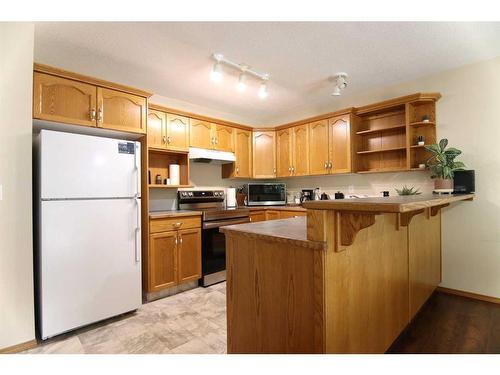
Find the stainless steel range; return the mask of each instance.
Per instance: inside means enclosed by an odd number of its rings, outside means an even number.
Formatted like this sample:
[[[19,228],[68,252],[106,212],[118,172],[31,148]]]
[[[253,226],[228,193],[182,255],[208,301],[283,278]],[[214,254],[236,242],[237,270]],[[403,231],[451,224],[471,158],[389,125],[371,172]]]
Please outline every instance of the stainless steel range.
[[[225,194],[223,190],[205,190],[201,191],[190,190],[188,191],[178,191],[178,209],[203,211],[202,220],[202,278],[200,282],[201,286],[208,286],[226,280],[226,262],[225,239],[224,234],[219,232],[219,228],[225,225],[230,225],[243,223],[247,223],[250,221],[248,208],[227,208],[225,205]]]

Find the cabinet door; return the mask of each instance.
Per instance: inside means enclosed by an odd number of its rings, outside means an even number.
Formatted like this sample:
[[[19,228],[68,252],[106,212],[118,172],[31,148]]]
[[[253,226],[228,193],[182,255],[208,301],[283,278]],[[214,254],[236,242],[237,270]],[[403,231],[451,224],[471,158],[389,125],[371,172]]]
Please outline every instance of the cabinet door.
[[[266,219],[266,211],[264,210],[260,211],[251,211],[250,214],[250,222],[256,222],[265,221]]]
[[[329,173],[346,173],[351,172],[351,159],[350,136],[350,126],[349,115],[345,115],[332,118],[329,121],[329,164]]]
[[[253,178],[275,178],[276,174],[275,131],[258,131],[253,133]]]
[[[280,219],[293,218],[295,218],[301,216],[306,216],[306,212],[300,211],[280,211]]]
[[[213,144],[212,139],[213,139],[212,130],[212,124],[208,122],[191,118],[190,121],[190,146],[193,147],[209,149],[213,148]]]
[[[201,229],[197,228],[198,229],[187,229],[178,231],[179,244],[178,253],[178,282],[180,283],[201,279]]]
[[[287,177],[292,175],[292,142],[291,129],[287,128],[276,132],[276,169],[278,177]]]
[[[173,286],[177,284],[177,267],[176,263],[177,255],[177,231],[170,231],[150,235],[149,254],[149,266],[150,270],[149,287],[149,291],[156,291]]]
[[[147,130],[148,140],[148,147],[156,148],[160,148],[162,149],[166,148],[166,114],[160,111],[149,109],[148,112]]]
[[[294,176],[302,176],[309,175],[309,142],[308,125],[300,125],[292,128],[292,172]]]
[[[189,151],[189,118],[181,116],[171,114],[167,114],[167,129],[166,133],[167,139],[167,148],[171,150],[182,151]]]
[[[33,113],[34,118],[59,122],[90,126],[96,126],[96,115],[97,89],[95,86],[42,73],[34,72]]]
[[[251,178],[252,174],[252,132],[250,131],[239,129],[235,129],[235,153],[236,161],[235,165],[236,167],[234,173],[236,177],[247,178]]]
[[[328,173],[327,165],[328,166],[328,120],[323,120],[308,124],[309,125],[309,175],[319,175]]]
[[[280,211],[270,210],[266,210],[266,220],[275,220],[280,219]]]
[[[97,126],[109,129],[138,133],[146,133],[146,98],[114,90],[98,87],[97,94],[98,99]]]
[[[234,128],[217,124],[214,124],[214,149],[221,151],[234,152]]]

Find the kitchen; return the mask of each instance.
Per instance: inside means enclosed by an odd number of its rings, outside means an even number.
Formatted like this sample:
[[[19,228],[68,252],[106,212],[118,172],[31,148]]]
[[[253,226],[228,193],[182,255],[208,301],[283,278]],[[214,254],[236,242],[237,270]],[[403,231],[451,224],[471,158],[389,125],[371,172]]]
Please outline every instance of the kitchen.
[[[129,23],[40,22],[1,25],[6,42],[24,41],[9,67],[18,73],[1,89],[15,94],[17,113],[23,113],[22,127],[11,129],[1,146],[15,157],[15,169],[2,169],[0,197],[4,213],[16,218],[15,228],[28,228],[14,237],[3,230],[5,259],[16,259],[16,271],[3,272],[7,285],[14,285],[5,312],[0,343],[2,352],[86,354],[377,353],[499,353],[498,316],[498,200],[496,196],[498,156],[491,144],[499,131],[494,125],[500,51],[492,41],[500,34],[498,23],[409,24],[405,36],[417,45],[424,39],[432,53],[438,54],[440,43],[456,43],[454,60],[435,67],[423,59],[410,68],[401,68],[401,78],[376,83],[354,48],[348,51],[349,65],[322,63],[321,83],[312,89],[307,77],[316,62],[300,58],[282,72],[258,53],[274,47],[251,46],[253,52],[245,54],[236,42],[257,30],[242,23],[232,24],[234,34],[223,49],[215,51],[207,39],[220,37],[229,25],[218,23],[143,24]],[[160,40],[199,65],[182,64],[181,57],[170,57],[170,79],[152,79],[161,70],[145,56],[122,59],[124,45],[143,51],[138,41],[147,32],[154,46]],[[272,43],[283,43],[282,32],[297,33],[307,39],[320,29],[332,36],[338,26],[351,33],[355,25],[267,23],[264,30],[277,32]],[[462,48],[451,30],[466,35],[471,28],[485,40],[489,53],[476,53],[472,36]],[[282,80],[293,75],[295,65],[303,68],[298,76],[300,98],[293,98]],[[445,177],[437,154],[452,155],[452,179]],[[388,24],[366,25],[377,39],[393,28]],[[492,321],[478,328],[474,319],[481,308]],[[450,331],[456,311],[466,328]],[[106,59],[92,64],[112,42]],[[475,120],[480,119],[481,131],[470,134]],[[463,84],[472,80],[478,84],[463,92]],[[194,77],[179,84],[174,76]],[[386,56],[384,67],[397,66]],[[392,47],[395,53],[405,48],[405,43]],[[474,326],[475,337],[463,336]],[[292,54],[277,58],[292,62]],[[25,249],[13,254],[6,247]],[[24,139],[20,149],[13,140]],[[9,207],[14,191],[18,199]],[[33,182],[27,190],[21,181]],[[348,306],[338,314],[337,306]]]

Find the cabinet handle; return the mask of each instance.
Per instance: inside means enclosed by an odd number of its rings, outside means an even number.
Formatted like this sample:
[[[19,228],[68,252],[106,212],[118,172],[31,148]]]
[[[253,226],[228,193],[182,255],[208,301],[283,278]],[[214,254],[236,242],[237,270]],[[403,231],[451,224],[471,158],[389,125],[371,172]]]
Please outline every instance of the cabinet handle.
[[[239,171],[239,167],[236,167],[236,172],[238,175]]]
[[[291,167],[289,167],[288,170],[291,174]]]
[[[102,106],[101,109],[100,107],[98,111],[97,120],[98,122],[102,122],[103,118],[103,111]]]
[[[324,166],[325,169],[329,168],[328,167],[328,163],[329,162],[325,161]]]
[[[215,144],[218,144],[218,138],[217,137],[213,138],[215,139]]]
[[[292,173],[294,173],[295,169],[293,165],[291,168],[292,169]]]
[[[276,174],[276,168],[273,168],[273,174]]]
[[[172,225],[176,228],[178,228],[182,226],[182,222],[179,222]]]
[[[90,112],[90,118],[91,120],[95,120],[96,118],[96,109],[94,108],[92,108]]]
[[[175,240],[175,245],[179,244],[178,243],[178,239],[176,235]]]
[[[167,138],[167,144],[170,144],[171,142],[171,138],[169,135]]]
[[[167,139],[166,136],[163,136],[163,143],[167,143]]]
[[[182,244],[183,242],[182,236],[179,235],[179,243]]]
[[[329,162],[328,168],[331,169],[332,169],[333,165],[332,162]]]

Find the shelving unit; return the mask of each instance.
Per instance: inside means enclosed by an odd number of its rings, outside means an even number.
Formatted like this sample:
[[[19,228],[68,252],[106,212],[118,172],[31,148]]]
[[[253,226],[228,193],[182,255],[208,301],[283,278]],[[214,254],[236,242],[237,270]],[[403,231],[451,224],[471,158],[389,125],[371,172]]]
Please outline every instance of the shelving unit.
[[[189,161],[187,152],[181,152],[162,150],[150,148],[148,151],[149,155],[148,172],[151,179],[148,183],[148,188],[177,189],[175,188],[191,187],[189,180]],[[169,177],[169,166],[172,164],[179,164],[180,168],[180,184],[178,185],[155,184],[156,176],[160,174],[162,182]]]
[[[424,136],[426,146],[436,142],[436,119],[435,102],[440,98],[439,94],[432,93],[430,94],[417,94],[358,108],[355,116],[354,127],[354,172],[361,173],[396,172],[411,170],[422,170],[417,166],[428,159],[428,153],[424,146],[419,146],[417,142],[418,136]],[[424,116],[429,120],[424,122]]]

